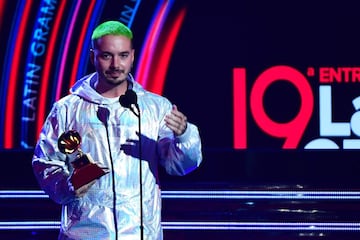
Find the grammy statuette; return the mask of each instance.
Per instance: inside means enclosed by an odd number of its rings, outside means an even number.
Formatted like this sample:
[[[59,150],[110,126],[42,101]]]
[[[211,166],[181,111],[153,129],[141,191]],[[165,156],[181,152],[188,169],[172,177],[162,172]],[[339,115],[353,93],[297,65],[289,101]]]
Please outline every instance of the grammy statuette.
[[[74,130],[70,130],[63,133],[58,140],[58,147],[61,152],[68,155],[72,155],[75,154],[76,156],[74,160],[71,163],[74,169],[71,175],[70,180],[75,190],[77,190],[83,186],[95,180],[108,173],[110,171],[106,168],[102,168],[96,164],[89,154],[83,153],[80,147],[81,142],[81,138],[78,132]]]

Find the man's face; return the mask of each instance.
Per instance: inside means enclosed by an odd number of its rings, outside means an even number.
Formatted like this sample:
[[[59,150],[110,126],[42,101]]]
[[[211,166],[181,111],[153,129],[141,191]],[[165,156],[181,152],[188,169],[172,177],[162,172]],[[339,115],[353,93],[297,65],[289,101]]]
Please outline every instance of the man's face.
[[[131,70],[134,59],[134,50],[132,49],[132,45],[131,40],[124,36],[106,35],[97,40],[94,44],[94,48],[91,54],[91,60],[95,67],[99,75],[99,80],[104,84],[116,86],[126,81],[128,74]]]

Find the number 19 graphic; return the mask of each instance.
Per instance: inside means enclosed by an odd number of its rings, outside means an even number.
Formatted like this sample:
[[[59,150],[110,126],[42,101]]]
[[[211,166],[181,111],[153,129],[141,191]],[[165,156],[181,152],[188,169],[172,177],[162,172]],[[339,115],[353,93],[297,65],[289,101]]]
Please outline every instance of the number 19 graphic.
[[[310,84],[304,75],[294,68],[287,66],[274,66],[261,73],[254,82],[248,99],[246,88],[247,84],[246,77],[246,68],[233,68],[233,109],[234,115],[233,119],[234,133],[234,149],[247,149],[247,107],[249,106],[253,117],[257,125],[262,131],[271,136],[284,139],[282,149],[296,149],[298,146],[312,115],[314,106],[314,96]],[[283,123],[279,123],[270,118],[266,113],[264,106],[264,95],[269,86],[277,81],[288,81],[296,88],[300,96],[300,107],[298,112],[290,121]],[[249,105],[246,103],[249,98]]]

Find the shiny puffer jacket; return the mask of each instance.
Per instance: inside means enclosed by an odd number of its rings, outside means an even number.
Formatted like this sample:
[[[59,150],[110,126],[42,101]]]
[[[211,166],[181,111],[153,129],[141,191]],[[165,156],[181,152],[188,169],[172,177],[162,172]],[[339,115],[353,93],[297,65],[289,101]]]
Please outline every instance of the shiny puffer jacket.
[[[176,137],[170,129],[165,125],[164,118],[172,110],[172,104],[165,98],[152,93],[145,90],[129,76],[129,86],[136,92],[140,113],[141,148],[139,148],[139,118],[127,108],[121,106],[118,98],[105,98],[98,94],[92,86],[97,79],[97,73],[93,73],[79,80],[72,88],[70,94],[55,103],[45,122],[35,149],[33,159],[33,169],[41,188],[56,202],[63,205],[59,239],[117,239],[140,239],[140,211],[139,158],[141,158],[142,174],[143,229],[144,239],[162,239],[161,214],[161,193],[158,180],[158,167],[160,163],[170,175],[184,175],[197,168],[202,160],[201,143],[197,127],[189,122],[184,134]],[[82,141],[80,147],[83,153],[88,153],[99,166],[110,169],[109,173],[99,178],[82,197],[76,197],[73,189],[68,180],[73,170],[69,156],[60,152],[58,146],[59,135],[70,130],[76,130],[80,135]]]

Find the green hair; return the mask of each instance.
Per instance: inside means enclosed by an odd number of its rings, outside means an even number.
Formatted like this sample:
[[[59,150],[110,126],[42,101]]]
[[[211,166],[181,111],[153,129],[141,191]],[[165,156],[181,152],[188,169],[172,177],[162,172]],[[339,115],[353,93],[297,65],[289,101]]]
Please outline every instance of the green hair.
[[[131,30],[125,25],[122,23],[118,21],[106,21],[97,26],[94,30],[92,34],[91,39],[93,41],[98,39],[106,35],[118,35],[127,37],[127,38],[131,39],[133,38],[133,34]]]

